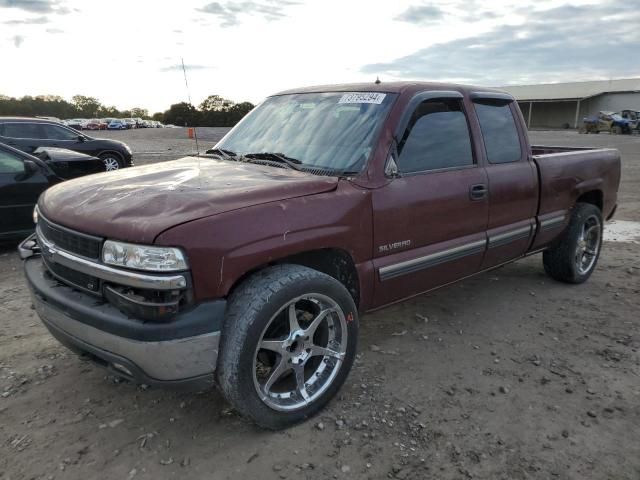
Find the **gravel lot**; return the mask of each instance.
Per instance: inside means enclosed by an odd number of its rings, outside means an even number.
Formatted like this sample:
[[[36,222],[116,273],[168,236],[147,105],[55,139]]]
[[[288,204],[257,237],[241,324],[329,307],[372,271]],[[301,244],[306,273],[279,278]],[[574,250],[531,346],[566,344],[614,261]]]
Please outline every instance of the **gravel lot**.
[[[284,432],[264,432],[242,421],[215,391],[193,394],[152,389],[120,382],[101,369],[80,360],[52,339],[33,312],[13,246],[0,248],[0,479],[17,479],[290,478],[505,479],[639,479],[640,473],[640,321],[638,315],[640,282],[639,238],[635,232],[624,241],[606,241],[597,271],[587,283],[577,287],[556,283],[544,275],[540,256],[532,257],[362,318],[359,356],[343,392],[315,419]],[[573,132],[532,132],[534,143],[553,145],[616,146],[623,154],[623,175],[617,220],[640,222],[640,136],[580,135]],[[184,128],[99,133],[131,144],[136,164],[179,158],[195,149]],[[227,129],[199,129],[201,150],[215,143]],[[629,230],[637,224],[617,223]],[[612,232],[608,238],[620,240],[621,236]]]

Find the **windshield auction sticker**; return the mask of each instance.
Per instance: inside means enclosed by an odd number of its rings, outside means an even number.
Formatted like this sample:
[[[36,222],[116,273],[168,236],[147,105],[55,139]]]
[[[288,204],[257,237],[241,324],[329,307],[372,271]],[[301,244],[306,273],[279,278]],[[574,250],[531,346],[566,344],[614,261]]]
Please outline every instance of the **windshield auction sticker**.
[[[369,92],[363,93],[347,93],[343,95],[340,99],[338,103],[343,104],[381,104],[384,99],[386,95],[385,93]]]

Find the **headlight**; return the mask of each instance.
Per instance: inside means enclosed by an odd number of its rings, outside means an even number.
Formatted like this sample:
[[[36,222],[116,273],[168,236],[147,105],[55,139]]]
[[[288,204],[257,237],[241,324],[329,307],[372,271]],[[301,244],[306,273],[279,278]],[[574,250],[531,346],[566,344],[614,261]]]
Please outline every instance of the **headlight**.
[[[108,240],[103,244],[102,255],[102,259],[104,263],[117,266],[140,270],[161,271],[171,271],[184,270],[188,268],[187,260],[183,252],[177,248],[139,245]]]
[[[32,215],[33,220],[34,224],[37,224],[38,220],[38,209],[37,205],[36,205],[33,210]]]

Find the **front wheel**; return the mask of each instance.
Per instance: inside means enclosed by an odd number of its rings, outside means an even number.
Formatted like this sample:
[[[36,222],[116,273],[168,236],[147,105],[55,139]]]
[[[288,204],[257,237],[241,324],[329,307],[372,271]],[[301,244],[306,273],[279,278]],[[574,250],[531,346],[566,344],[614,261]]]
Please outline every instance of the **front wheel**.
[[[123,167],[123,163],[122,159],[119,155],[115,153],[107,152],[98,156],[103,162],[105,166],[105,171],[112,171],[117,170]]]
[[[548,249],[543,252],[543,262],[546,273],[553,278],[562,282],[578,284],[587,280],[595,268],[601,251],[603,227],[601,210],[592,204],[578,203],[574,208],[568,227],[560,237],[554,247]]]
[[[246,280],[231,296],[224,328],[217,370],[218,382],[227,400],[244,416],[261,426],[271,429],[281,429],[307,419],[319,411],[337,392],[346,379],[353,363],[357,347],[358,319],[356,307],[350,294],[340,282],[321,272],[300,265],[279,265],[265,269]]]

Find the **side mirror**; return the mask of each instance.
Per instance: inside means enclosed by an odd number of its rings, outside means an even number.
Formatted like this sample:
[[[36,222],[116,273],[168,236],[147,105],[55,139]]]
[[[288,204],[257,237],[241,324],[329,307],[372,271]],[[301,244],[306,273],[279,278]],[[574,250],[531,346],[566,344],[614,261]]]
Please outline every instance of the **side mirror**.
[[[81,143],[85,142],[85,137],[82,135],[78,135],[77,140]]]
[[[26,177],[29,177],[39,172],[39,170],[38,165],[34,162],[30,160],[25,160],[24,163],[24,172]]]
[[[400,177],[400,175],[397,163],[398,153],[397,146],[397,142],[394,138],[394,141],[387,158],[385,165],[384,172],[386,177],[391,178],[395,178]]]
[[[390,154],[387,159],[384,172],[385,172],[385,176],[389,177],[390,178],[395,178],[399,177],[399,172],[397,164],[393,155],[394,154]]]
[[[30,160],[24,160],[23,164],[24,170],[23,172],[16,175],[15,178],[16,181],[24,181],[28,179],[34,175],[39,172],[39,168],[37,164]]]

